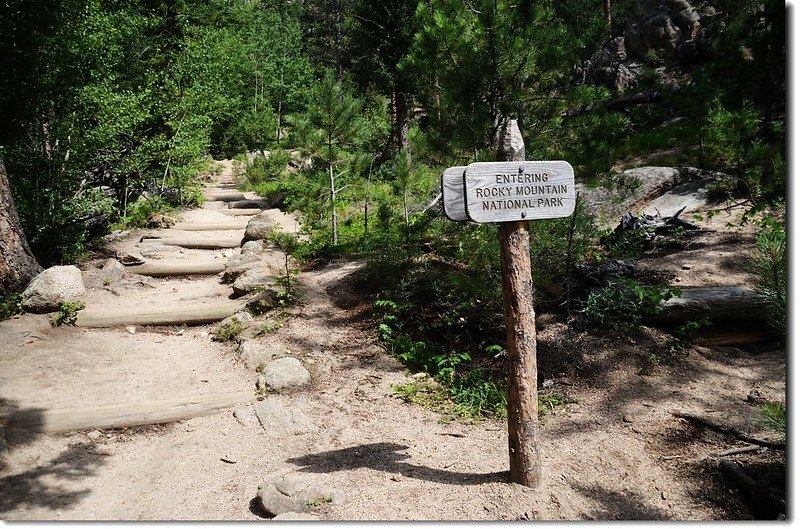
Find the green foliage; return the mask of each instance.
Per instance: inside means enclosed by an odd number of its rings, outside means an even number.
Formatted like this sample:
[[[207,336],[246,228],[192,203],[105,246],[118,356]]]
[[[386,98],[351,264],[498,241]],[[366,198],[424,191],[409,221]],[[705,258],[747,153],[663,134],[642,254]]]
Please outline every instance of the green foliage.
[[[629,332],[638,328],[644,318],[656,314],[661,310],[659,306],[661,302],[680,295],[679,289],[664,286],[658,287],[642,286],[632,279],[624,278],[619,284],[612,284],[590,293],[585,302],[581,312],[594,324],[605,326],[614,331]]]
[[[760,406],[760,410],[763,422],[770,428],[779,432],[786,433],[786,411],[785,404],[781,402],[766,402]]]
[[[281,322],[272,320],[268,320],[259,326],[254,336],[263,336],[271,333],[281,328],[282,324]]]
[[[3,321],[22,313],[23,312],[22,305],[22,297],[20,293],[12,292],[0,298],[0,321]]]
[[[147,228],[152,227],[157,227],[152,224],[153,216],[158,214],[165,215],[173,214],[175,211],[175,207],[171,205],[161,196],[158,195],[150,197],[140,197],[137,201],[130,204],[127,209],[127,214],[120,218],[119,222],[114,225],[115,229]]]
[[[77,301],[62,301],[57,312],[52,315],[50,322],[52,326],[73,325],[75,324],[77,317],[77,313],[85,307],[84,303]]]
[[[752,271],[755,276],[757,290],[768,300],[768,321],[773,332],[780,337],[784,337],[786,330],[786,322],[788,283],[788,254],[785,228],[783,224],[770,219],[770,221],[765,222],[761,231],[757,236],[756,241],[757,253],[752,264]]]
[[[296,282],[295,276],[299,274],[299,269],[290,269],[290,257],[298,251],[300,245],[298,237],[294,234],[280,231],[273,231],[269,237],[269,241],[277,247],[284,255],[284,275],[276,282],[285,289],[279,295],[279,300],[284,304],[288,304],[293,302],[295,297],[293,293],[293,283]]]
[[[237,339],[238,337],[244,329],[242,325],[238,319],[234,318],[226,322],[222,322],[216,326],[213,332],[212,340],[218,342],[228,342]]]

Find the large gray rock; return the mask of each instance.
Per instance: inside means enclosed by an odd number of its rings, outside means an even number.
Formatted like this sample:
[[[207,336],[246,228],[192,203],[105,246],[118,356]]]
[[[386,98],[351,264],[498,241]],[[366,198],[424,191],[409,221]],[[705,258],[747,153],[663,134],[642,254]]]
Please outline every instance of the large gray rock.
[[[341,495],[339,491],[325,487],[319,483],[319,478],[315,476],[296,473],[291,473],[284,476],[274,477],[262,482],[258,487],[258,497],[261,507],[268,515],[277,516],[286,513],[303,513],[312,508],[330,503],[337,504],[341,502]]]
[[[76,266],[69,265],[65,266],[54,266],[43,271],[32,280],[22,294],[22,306],[26,311],[36,313],[44,313],[57,311],[62,301],[74,301],[79,299],[86,291],[81,272]]]
[[[269,218],[269,214],[267,212],[263,212],[250,219],[245,230],[243,241],[260,240],[266,240],[275,230],[274,222]]]
[[[274,284],[274,276],[267,271],[261,268],[249,268],[239,275],[235,280],[233,284],[233,289],[234,293],[237,297],[250,293],[265,290]]]
[[[261,371],[261,375],[265,389],[275,391],[303,386],[310,382],[310,375],[308,371],[298,359],[290,357],[285,357],[266,364]]]
[[[272,436],[279,437],[315,433],[317,429],[311,418],[297,408],[297,403],[289,401],[284,397],[273,395],[262,401],[256,402],[252,407],[261,427]]]
[[[698,211],[707,205],[707,190],[709,185],[717,180],[708,179],[706,180],[694,181],[679,185],[647,204],[642,213],[650,215],[659,215],[663,217],[670,217],[675,215],[680,212],[685,215]]]

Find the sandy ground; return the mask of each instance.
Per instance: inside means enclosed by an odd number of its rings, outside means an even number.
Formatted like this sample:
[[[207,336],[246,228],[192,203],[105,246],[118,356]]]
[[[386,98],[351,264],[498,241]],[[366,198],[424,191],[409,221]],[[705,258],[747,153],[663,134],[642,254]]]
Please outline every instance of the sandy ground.
[[[674,350],[674,339],[648,328],[633,339],[598,338],[542,314],[539,318],[539,362],[542,378],[553,382],[551,390],[574,401],[543,416],[541,429],[543,484],[534,490],[507,482],[507,436],[504,421],[486,420],[475,424],[445,423],[439,415],[396,398],[391,385],[411,381],[410,374],[378,346],[369,314],[370,302],[356,296],[353,279],[362,262],[334,262],[299,275],[303,304],[270,316],[284,325],[260,339],[303,361],[313,375],[311,385],[284,395],[285,402],[311,416],[317,432],[289,436],[238,423],[230,410],[164,425],[47,435],[6,428],[7,464],[0,472],[0,519],[16,520],[258,520],[264,517],[254,502],[258,484],[269,477],[294,471],[313,475],[318,482],[343,492],[341,504],[316,507],[315,514],[327,520],[728,519],[753,516],[716,471],[717,452],[743,443],[694,426],[671,415],[676,410],[703,414],[762,438],[775,437],[760,422],[757,406],[746,399],[754,389],[773,401],[785,398],[785,353],[778,344]],[[6,413],[29,407],[51,408],[85,406],[253,389],[256,375],[235,360],[234,345],[214,343],[208,334],[212,327],[112,329],[51,328],[46,317],[29,315],[0,323],[0,401]],[[87,297],[88,308],[169,304],[226,298],[231,288],[214,277],[155,279],[111,291],[95,288]],[[665,273],[682,274],[688,261],[699,269],[708,256],[701,252],[660,261]],[[199,223],[231,219],[211,208],[184,213],[184,221]],[[188,250],[178,258],[224,258],[222,251]],[[133,234],[114,244],[126,251],[136,250],[138,237]],[[777,454],[766,450],[750,456],[771,463]],[[681,280],[703,285],[701,274]],[[297,225],[289,216],[280,218],[287,228]],[[749,240],[742,234],[722,248]],[[714,263],[717,280],[728,275]]]

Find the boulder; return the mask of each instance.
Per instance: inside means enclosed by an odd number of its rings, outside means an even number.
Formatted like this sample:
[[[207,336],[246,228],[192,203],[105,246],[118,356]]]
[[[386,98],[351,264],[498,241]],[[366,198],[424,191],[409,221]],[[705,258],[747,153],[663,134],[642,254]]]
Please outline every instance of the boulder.
[[[249,268],[239,275],[235,280],[233,284],[233,289],[235,296],[239,297],[249,293],[265,290],[274,284],[274,277],[268,272],[260,268]]]
[[[316,521],[321,519],[318,516],[308,513],[287,512],[278,515],[272,518],[273,521]]]
[[[341,494],[337,490],[327,488],[320,484],[317,476],[294,473],[285,475],[271,478],[261,483],[258,487],[258,499],[261,507],[268,515],[275,516],[287,513],[305,513],[311,508],[330,503],[338,504],[341,500]]]
[[[310,382],[310,375],[308,371],[298,359],[290,357],[284,357],[269,363],[262,368],[260,380],[263,376],[263,382],[265,389],[275,391],[303,386]]]
[[[270,218],[267,212],[263,212],[250,219],[245,230],[243,242],[254,240],[266,240],[275,230],[275,224]]]
[[[86,291],[81,272],[76,266],[69,265],[65,266],[54,266],[43,271],[32,280],[22,294],[22,306],[26,311],[36,313],[44,313],[57,311],[62,301],[71,301],[79,299]]]
[[[675,55],[678,49],[683,45],[690,42],[697,42],[700,37],[702,28],[700,16],[693,6],[686,0],[668,0],[651,11],[627,30],[625,36],[625,46],[628,56],[642,61],[647,60],[649,52],[653,50],[663,50],[671,55]]]

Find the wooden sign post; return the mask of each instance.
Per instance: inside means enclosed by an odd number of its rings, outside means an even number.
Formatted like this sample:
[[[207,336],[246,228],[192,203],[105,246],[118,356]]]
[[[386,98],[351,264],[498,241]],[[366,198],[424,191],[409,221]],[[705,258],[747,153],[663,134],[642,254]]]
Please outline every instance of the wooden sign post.
[[[452,220],[464,220],[452,211],[462,203],[453,194],[464,193],[463,206],[468,219],[477,222],[499,222],[508,365],[508,429],[511,481],[534,488],[541,482],[541,466],[537,435],[538,413],[537,384],[536,334],[528,220],[571,216],[575,207],[574,171],[569,163],[561,161],[525,162],[525,147],[516,120],[509,120],[495,163],[473,163],[464,169],[460,167],[451,168],[442,176],[443,198],[447,215]],[[453,182],[454,175],[463,170],[463,188]]]

